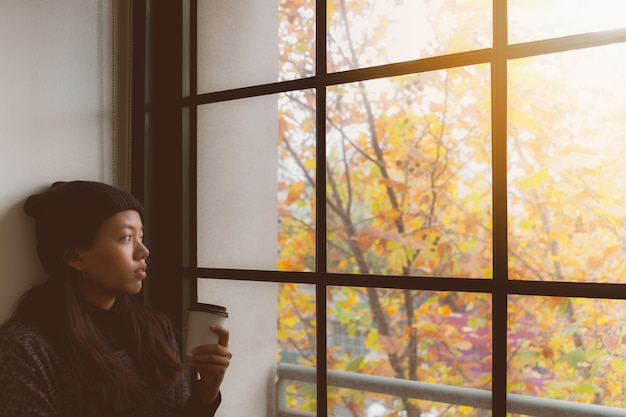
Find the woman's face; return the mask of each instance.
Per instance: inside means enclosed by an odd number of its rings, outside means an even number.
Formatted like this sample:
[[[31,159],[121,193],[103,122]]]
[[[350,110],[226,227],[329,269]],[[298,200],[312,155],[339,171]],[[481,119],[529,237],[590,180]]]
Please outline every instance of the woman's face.
[[[83,272],[79,287],[82,295],[88,302],[105,309],[110,309],[118,295],[129,294],[136,294],[142,289],[142,282],[146,277],[146,259],[150,252],[143,243],[143,226],[139,213],[133,210],[126,210],[115,214],[103,222],[97,232],[92,247],[85,249],[76,249],[67,264]]]

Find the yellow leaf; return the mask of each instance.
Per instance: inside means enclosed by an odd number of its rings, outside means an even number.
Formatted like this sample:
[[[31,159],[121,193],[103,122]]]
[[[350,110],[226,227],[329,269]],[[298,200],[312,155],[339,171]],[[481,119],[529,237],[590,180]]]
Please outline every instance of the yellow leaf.
[[[450,316],[451,312],[451,310],[450,306],[446,305],[443,305],[437,309],[438,313],[444,316]]]
[[[397,272],[401,271],[403,267],[408,266],[408,260],[405,253],[404,249],[401,247],[391,251],[388,257],[388,264],[390,269]]]
[[[548,168],[544,168],[536,172],[525,178],[518,180],[517,184],[522,190],[526,190],[537,187],[543,184],[549,177],[549,172]]]

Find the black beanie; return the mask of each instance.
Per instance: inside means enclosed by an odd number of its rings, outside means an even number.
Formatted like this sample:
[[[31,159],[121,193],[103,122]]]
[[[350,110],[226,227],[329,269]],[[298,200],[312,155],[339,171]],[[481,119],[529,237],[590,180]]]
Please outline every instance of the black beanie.
[[[143,219],[143,208],[140,202],[129,193],[104,183],[88,181],[72,181],[70,182],[56,182],[46,191],[32,195],[26,200],[24,207],[25,213],[34,218],[38,255],[46,271],[52,276],[60,273],[65,270],[64,254],[66,250],[74,248],[85,248],[90,247],[97,231],[102,223],[111,216],[119,212],[127,210],[136,210]]]

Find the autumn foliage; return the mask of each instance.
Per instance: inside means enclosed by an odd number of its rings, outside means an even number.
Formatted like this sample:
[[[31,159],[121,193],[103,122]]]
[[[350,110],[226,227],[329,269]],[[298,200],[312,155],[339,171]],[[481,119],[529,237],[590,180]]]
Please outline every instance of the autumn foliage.
[[[608,56],[606,51],[594,50],[515,60],[508,63],[508,138],[492,138],[491,75],[489,63],[459,66],[411,75],[335,85],[326,88],[324,185],[317,182],[316,90],[286,92],[279,97],[279,270],[315,271],[316,193],[326,192],[327,271],[360,275],[403,276],[408,280],[426,277],[493,279],[493,180],[492,141],[507,140],[508,228],[509,279],[624,282],[625,197],[626,165],[612,156],[626,151],[614,123],[626,114],[625,82],[610,72],[597,79],[580,69],[564,77],[564,68],[580,67],[580,62]],[[327,289],[328,365],[330,369],[490,390],[492,367],[491,295],[484,293],[444,292],[338,286]],[[508,390],[514,393],[621,407],[626,375],[622,306],[616,301],[524,296],[509,297]],[[428,26],[422,40],[397,51],[389,27],[398,16],[378,13],[382,5],[402,2],[332,0],[328,5],[328,72],[342,71],[487,47],[491,44],[490,1],[469,1],[430,8],[427,21],[444,23]],[[279,293],[279,361],[315,366],[315,291],[307,285],[282,284]],[[315,75],[314,5],[308,0],[282,0],[279,7],[280,75],[284,81]],[[387,416],[487,416],[489,411],[329,387],[329,410],[340,409],[360,417],[372,403],[383,404]],[[293,408],[312,411],[317,407],[311,386],[294,384],[288,401]],[[626,56],[625,47],[617,45],[611,56]],[[615,68],[624,68],[625,58],[615,58]],[[590,112],[588,99],[597,98]]]

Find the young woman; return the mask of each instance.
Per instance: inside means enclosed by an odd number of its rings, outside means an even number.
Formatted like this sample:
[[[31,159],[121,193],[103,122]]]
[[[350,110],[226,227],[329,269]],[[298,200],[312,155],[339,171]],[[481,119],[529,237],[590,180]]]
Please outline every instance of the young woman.
[[[141,304],[135,297],[147,275],[148,250],[143,243],[142,205],[131,194],[102,183],[85,181],[56,182],[46,191],[27,198],[24,211],[34,219],[38,255],[48,275],[45,283],[30,290],[22,297],[13,316],[0,329],[0,415],[4,417],[104,417],[213,416],[221,400],[219,388],[232,356],[228,349],[229,332],[221,326],[211,327],[219,335],[219,343],[198,347],[188,362],[201,376],[189,389],[185,379],[173,328],[165,316]]]

